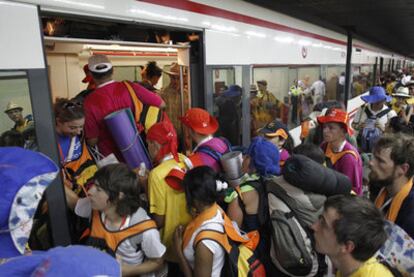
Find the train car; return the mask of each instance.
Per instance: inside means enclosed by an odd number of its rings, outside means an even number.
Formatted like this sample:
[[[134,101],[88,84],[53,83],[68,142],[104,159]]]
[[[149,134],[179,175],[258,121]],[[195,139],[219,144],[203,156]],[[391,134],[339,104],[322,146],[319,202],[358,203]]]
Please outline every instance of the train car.
[[[141,81],[141,69],[149,61],[156,61],[165,72],[156,88],[162,90],[171,84],[169,71],[173,65],[178,65],[179,84],[176,91],[181,95],[180,107],[174,107],[177,116],[190,106],[204,107],[220,118],[224,115],[216,98],[232,85],[238,85],[242,89],[240,109],[235,114],[237,127],[236,144],[249,144],[252,129],[250,108],[251,88],[264,79],[267,84],[267,90],[282,104],[287,101],[289,89],[295,82],[302,81],[307,86],[320,79],[325,81],[327,98],[341,100],[338,90],[345,71],[347,36],[243,1],[189,0],[174,1],[160,0],[121,0],[117,1],[99,0],[32,0],[12,1],[0,0],[0,107],[4,110],[10,101],[21,107],[25,115],[33,114],[39,150],[58,161],[52,107],[55,97],[73,97],[86,88],[83,68],[90,56],[97,53],[107,55],[114,64],[116,80]],[[352,73],[355,82],[360,82],[360,91],[353,96],[363,92],[376,81],[379,72],[399,69],[413,65],[411,61],[404,57],[354,39],[352,50]],[[50,203],[55,203],[57,208],[50,211],[56,220],[54,225],[62,228],[59,235],[55,232],[56,243],[69,236],[63,231],[65,224],[56,223],[65,208],[57,202],[62,201],[63,191],[56,184],[49,192]],[[10,129],[14,124],[5,114],[1,112],[0,133]],[[348,102],[347,110],[353,112],[362,104],[358,97]],[[297,138],[298,129],[292,132]],[[289,122],[292,129],[296,125]]]

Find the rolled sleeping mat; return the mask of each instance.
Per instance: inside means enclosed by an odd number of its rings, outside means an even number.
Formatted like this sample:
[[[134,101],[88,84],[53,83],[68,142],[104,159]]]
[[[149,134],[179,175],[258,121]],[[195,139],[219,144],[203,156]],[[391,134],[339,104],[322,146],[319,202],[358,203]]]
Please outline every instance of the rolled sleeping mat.
[[[112,136],[115,141],[118,148],[122,154],[124,158],[126,163],[131,169],[135,169],[139,167],[141,163],[144,163],[147,169],[151,169],[152,167],[147,150],[138,132],[133,119],[131,110],[128,108],[111,113],[104,118],[106,124]]]

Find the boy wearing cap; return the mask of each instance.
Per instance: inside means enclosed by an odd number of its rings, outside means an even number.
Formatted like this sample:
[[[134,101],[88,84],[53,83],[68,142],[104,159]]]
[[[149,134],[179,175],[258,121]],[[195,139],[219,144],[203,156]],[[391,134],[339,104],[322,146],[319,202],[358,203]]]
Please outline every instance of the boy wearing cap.
[[[399,87],[397,91],[397,92],[392,95],[394,97],[395,101],[393,105],[393,109],[395,110],[399,117],[401,122],[407,125],[410,121],[411,117],[413,113],[412,101],[412,97],[408,88],[406,87]]]
[[[362,180],[363,176],[362,171],[362,161],[357,149],[352,146],[346,139],[346,134],[352,135],[352,131],[348,124],[349,120],[347,112],[340,109],[334,109],[328,110],[325,116],[319,116],[317,119],[319,124],[322,124],[324,142],[322,143],[321,147],[324,152],[330,166],[334,169],[344,174],[351,180],[353,189],[356,194],[361,195],[362,193]]]
[[[143,105],[147,105],[159,107],[165,106],[160,96],[149,91],[140,85],[135,83],[127,82],[130,86],[129,88],[124,82],[117,82],[112,79],[113,67],[108,58],[104,55],[92,55],[88,61],[88,68],[91,73],[96,86],[95,92],[91,94],[84,100],[85,120],[85,136],[89,145],[98,145],[100,153],[105,156],[113,153],[117,156],[118,160],[124,160],[121,154],[118,150],[108,130],[104,120],[105,117],[113,112],[126,108],[130,108],[134,115],[140,113],[144,110]],[[133,100],[134,92],[137,99]],[[140,106],[142,110],[137,110]]]
[[[289,157],[290,153],[294,146],[293,138],[291,137],[287,128],[282,122],[276,120],[269,123],[264,126],[259,132],[261,134],[268,140],[274,144],[279,150],[280,156],[280,166],[283,166],[285,162]]]
[[[205,110],[200,108],[193,108],[188,110],[184,116],[180,118],[181,122],[189,129],[189,134],[193,141],[197,144],[192,153],[189,157],[193,164],[193,166],[197,166],[206,165],[211,167],[217,172],[221,172],[220,157],[226,152],[230,151],[230,147],[229,143],[220,138],[213,137],[213,135],[217,130],[219,126],[217,120]]]
[[[371,121],[376,128],[377,128],[384,132],[386,127],[390,121],[391,118],[397,116],[396,112],[389,108],[385,103],[390,102],[392,98],[386,94],[385,89],[379,86],[374,86],[369,90],[369,95],[361,96],[361,99],[367,104],[361,107],[358,111],[352,124],[353,128],[358,131],[362,131]]]
[[[278,100],[277,100],[275,96],[267,90],[267,81],[263,80],[257,81],[258,91],[256,95],[250,100],[251,106],[251,111],[254,130],[257,130],[262,127],[268,122],[280,117],[280,106],[283,104]]]

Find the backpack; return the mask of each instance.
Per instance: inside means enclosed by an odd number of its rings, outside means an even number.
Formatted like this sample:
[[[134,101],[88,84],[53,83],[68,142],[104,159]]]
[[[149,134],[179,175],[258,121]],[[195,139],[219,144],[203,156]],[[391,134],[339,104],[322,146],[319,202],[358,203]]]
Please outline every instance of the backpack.
[[[220,160],[223,155],[233,150],[232,149],[230,142],[227,139],[223,137],[219,137],[219,139],[223,141],[227,146],[227,151],[226,151],[222,153],[214,149],[211,146],[204,144],[205,145],[201,145],[197,148],[196,152],[200,152],[208,155],[220,164],[221,167],[221,165]]]
[[[289,276],[315,276],[318,272],[319,268],[318,255],[313,249],[313,238],[309,229],[296,212],[299,208],[297,203],[287,193],[281,186],[274,182],[266,182],[266,188],[268,195],[268,201],[270,217],[271,247],[270,257],[273,263],[281,272]]]
[[[236,277],[240,276],[247,277],[265,277],[266,275],[265,268],[259,259],[255,256],[254,251],[259,241],[259,234],[255,231],[251,232],[244,236],[241,235],[235,228],[232,222],[222,210],[222,215],[224,219],[224,233],[214,230],[202,230],[195,237],[193,246],[195,250],[197,245],[201,240],[206,239],[215,241],[224,249],[226,258],[225,263],[221,272],[221,276],[226,277]]]
[[[414,241],[402,228],[395,224],[390,221],[386,221],[385,228],[388,235],[388,238],[381,248],[379,249],[375,255],[380,262],[387,266],[394,275],[394,276],[398,276],[397,271],[400,273],[400,276],[414,276]]]
[[[388,108],[380,112],[376,115],[373,115],[371,111],[366,107],[365,106],[364,112],[366,113],[367,117],[367,121],[372,121],[372,126],[366,127],[361,131],[359,133],[358,138],[359,136],[359,140],[358,142],[361,147],[362,151],[368,153],[372,152],[373,147],[376,142],[381,136],[383,132],[378,128],[374,126],[376,119],[381,118],[389,113],[392,109]]]

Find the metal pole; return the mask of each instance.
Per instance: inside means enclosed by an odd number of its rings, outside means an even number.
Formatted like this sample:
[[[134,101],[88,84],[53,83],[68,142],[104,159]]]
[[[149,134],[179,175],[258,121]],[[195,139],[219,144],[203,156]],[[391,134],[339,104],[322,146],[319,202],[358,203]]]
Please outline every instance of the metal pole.
[[[378,57],[375,58],[375,63],[373,67],[373,81],[372,85],[374,86],[377,85],[376,78],[377,80],[377,69],[378,61]]]
[[[246,147],[250,144],[250,140],[251,140],[250,136],[251,132],[250,128],[251,126],[250,121],[251,123],[250,102],[250,82],[252,74],[252,69],[250,65],[243,65],[242,68],[242,86],[243,90],[242,99],[242,145]]]
[[[380,69],[380,75],[384,74],[383,73],[383,66],[384,58],[382,57],[380,57],[380,66],[379,71]]]
[[[345,85],[345,92],[344,103],[346,108],[347,106],[347,102],[349,98],[351,87],[351,71],[352,63],[351,65],[352,49],[352,31],[349,29],[347,29],[347,47],[346,66]]]

